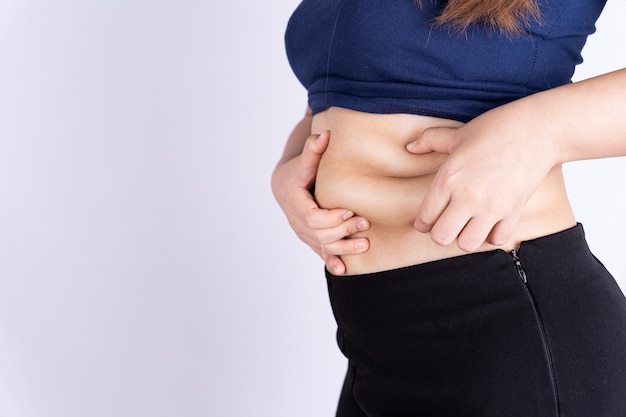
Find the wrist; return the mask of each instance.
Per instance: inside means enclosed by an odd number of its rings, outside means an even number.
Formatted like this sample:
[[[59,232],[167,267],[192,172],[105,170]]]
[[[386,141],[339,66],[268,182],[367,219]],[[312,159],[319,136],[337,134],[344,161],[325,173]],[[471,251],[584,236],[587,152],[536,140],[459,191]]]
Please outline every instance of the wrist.
[[[533,158],[537,158],[537,162],[541,163],[543,170],[547,172],[566,161],[567,153],[567,136],[561,126],[561,117],[555,109],[548,96],[550,91],[546,91],[526,97],[505,105],[507,111],[511,111],[511,116],[502,120],[514,120],[512,128],[517,141],[523,142],[522,151],[531,153]]]

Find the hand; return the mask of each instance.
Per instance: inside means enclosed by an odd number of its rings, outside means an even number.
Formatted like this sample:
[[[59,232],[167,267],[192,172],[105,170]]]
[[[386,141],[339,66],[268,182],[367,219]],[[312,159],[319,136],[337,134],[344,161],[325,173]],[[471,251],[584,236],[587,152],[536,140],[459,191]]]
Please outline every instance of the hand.
[[[438,171],[418,210],[414,226],[420,232],[430,232],[432,240],[439,245],[446,246],[456,241],[459,248],[469,252],[476,251],[485,241],[494,245],[503,245],[510,239],[528,200],[554,165],[554,154],[550,144],[549,120],[525,120],[509,109],[499,108],[486,113],[461,127],[455,128],[440,127],[427,129],[413,142],[407,145],[407,151],[416,154],[439,152],[450,154]]]
[[[319,135],[312,135],[307,138],[301,154],[285,162],[279,164],[273,174],[272,182],[274,193],[292,228],[301,240],[313,249],[323,260],[329,270],[336,275],[344,274],[346,270],[345,266],[339,256],[361,253],[369,249],[369,241],[365,238],[349,238],[353,233],[369,229],[370,225],[366,219],[354,215],[351,211],[339,208],[328,210],[319,208],[310,190],[314,184],[320,159],[329,142],[330,135],[327,131]]]

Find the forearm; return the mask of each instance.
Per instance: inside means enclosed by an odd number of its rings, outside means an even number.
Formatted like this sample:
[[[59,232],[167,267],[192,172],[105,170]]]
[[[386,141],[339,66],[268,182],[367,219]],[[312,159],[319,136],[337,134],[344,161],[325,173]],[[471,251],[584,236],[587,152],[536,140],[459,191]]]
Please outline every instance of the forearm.
[[[510,104],[512,110],[519,115],[520,123],[530,124],[530,131],[536,134],[528,138],[534,146],[548,153],[553,159],[554,165],[571,161],[620,156],[626,156],[626,68],[618,71],[536,94]],[[520,126],[527,133],[528,126]],[[547,140],[547,144],[539,143]]]

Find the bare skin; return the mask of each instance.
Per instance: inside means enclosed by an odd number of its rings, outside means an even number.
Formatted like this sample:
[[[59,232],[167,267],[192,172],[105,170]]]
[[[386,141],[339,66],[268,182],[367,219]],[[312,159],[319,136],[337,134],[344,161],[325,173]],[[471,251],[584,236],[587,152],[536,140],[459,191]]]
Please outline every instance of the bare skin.
[[[500,248],[508,250],[517,246],[520,241],[560,231],[574,225],[575,220],[568,202],[561,172],[561,164],[568,161],[626,155],[626,120],[620,112],[626,105],[626,69],[585,81],[536,94],[485,113],[465,125],[446,120],[410,115],[374,115],[333,108],[312,117],[306,116],[292,135],[272,178],[273,191],[297,234],[321,256],[329,269],[336,274],[358,274],[409,265],[471,252]],[[315,181],[316,201],[308,191]]]
[[[314,133],[330,131],[330,142],[318,166],[315,196],[319,206],[326,208],[345,207],[369,220],[371,227],[366,231],[355,233],[351,237],[365,237],[370,241],[369,250],[359,255],[344,255],[342,259],[349,274],[358,274],[395,268],[463,254],[469,252],[490,250],[498,247],[509,251],[518,246],[520,241],[556,232],[573,226],[576,222],[568,202],[560,166],[552,168],[520,214],[520,220],[510,237],[497,245],[480,242],[454,241],[435,242],[432,235],[419,232],[414,226],[417,212],[438,170],[449,155],[442,153],[410,154],[405,147],[427,128],[437,126],[461,127],[459,123],[440,119],[411,115],[372,115],[333,107],[314,117],[312,127]],[[502,177],[500,187],[506,188],[508,179]],[[491,203],[499,205],[499,196]]]

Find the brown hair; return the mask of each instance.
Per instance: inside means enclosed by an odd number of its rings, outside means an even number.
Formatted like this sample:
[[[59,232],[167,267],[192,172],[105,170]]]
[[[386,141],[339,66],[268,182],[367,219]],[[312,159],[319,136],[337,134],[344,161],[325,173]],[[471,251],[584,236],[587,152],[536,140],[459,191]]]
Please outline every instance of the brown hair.
[[[540,22],[540,12],[536,0],[448,0],[439,16],[435,19],[435,24],[465,33],[472,24],[482,24],[490,29],[495,29],[509,35],[522,34],[532,19]],[[424,0],[417,0],[418,4],[422,6]]]

